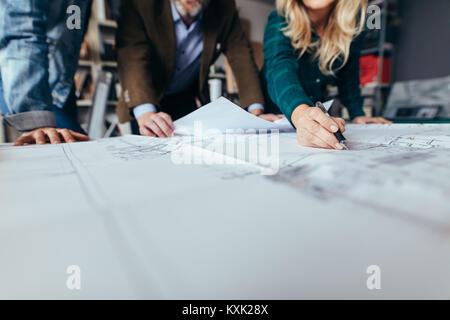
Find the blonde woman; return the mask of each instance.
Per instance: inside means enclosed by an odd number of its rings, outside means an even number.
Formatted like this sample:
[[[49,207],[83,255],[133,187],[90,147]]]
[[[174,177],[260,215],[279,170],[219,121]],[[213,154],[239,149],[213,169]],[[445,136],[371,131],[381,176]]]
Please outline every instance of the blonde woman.
[[[386,119],[380,118],[366,117],[362,109],[363,100],[361,96],[359,77],[359,60],[363,37],[367,0],[276,0],[277,11],[272,12],[269,17],[264,39],[264,75],[270,97],[297,129],[298,140],[301,145],[322,148],[343,149],[332,133],[338,130],[345,131],[345,121],[340,118],[328,117],[317,108],[310,108],[318,101],[325,99],[327,85],[338,85],[340,101],[347,107],[353,123],[390,123]]]

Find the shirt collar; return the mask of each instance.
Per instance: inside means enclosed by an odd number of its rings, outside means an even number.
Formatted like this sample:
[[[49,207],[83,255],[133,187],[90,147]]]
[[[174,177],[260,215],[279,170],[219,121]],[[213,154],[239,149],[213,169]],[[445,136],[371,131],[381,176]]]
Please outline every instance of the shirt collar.
[[[170,0],[171,8],[173,19],[174,22],[176,23],[180,21],[181,21],[181,17],[172,1]]]
[[[174,4],[172,0],[170,0],[172,14],[174,23],[182,22],[182,19]],[[203,17],[203,12],[204,14],[203,10],[195,21],[194,20],[193,26],[197,25],[198,21],[201,21]]]

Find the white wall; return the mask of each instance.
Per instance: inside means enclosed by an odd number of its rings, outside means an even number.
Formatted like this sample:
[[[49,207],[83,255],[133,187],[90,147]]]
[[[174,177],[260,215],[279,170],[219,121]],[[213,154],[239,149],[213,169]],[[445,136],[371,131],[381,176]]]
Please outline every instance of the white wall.
[[[275,0],[235,0],[239,11],[240,17],[249,20],[251,24],[251,28],[249,37],[251,41],[259,42],[263,42],[264,31],[267,21],[268,16],[275,8]],[[216,62],[216,66],[219,68],[224,68],[225,64],[223,55],[222,54]]]
[[[415,0],[401,0],[399,3],[399,14],[402,21],[394,41],[395,49],[394,54],[393,81],[405,81],[419,79],[426,79],[442,77],[450,75],[450,43],[449,39],[450,23],[450,0],[435,0],[431,1]]]
[[[235,0],[241,17],[250,20],[251,24],[250,38],[252,41],[263,42],[264,31],[267,21],[268,16],[275,8],[275,1],[269,0]]]

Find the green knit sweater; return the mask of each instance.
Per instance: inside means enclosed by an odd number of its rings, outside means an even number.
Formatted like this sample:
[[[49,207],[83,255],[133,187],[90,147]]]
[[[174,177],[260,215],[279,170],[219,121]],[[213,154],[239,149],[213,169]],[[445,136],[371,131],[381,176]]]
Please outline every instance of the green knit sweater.
[[[263,72],[270,98],[290,120],[292,113],[296,107],[302,104],[313,106],[315,102],[325,100],[327,93],[327,85],[338,85],[339,98],[343,105],[347,107],[351,118],[364,115],[362,108],[363,102],[360,87],[360,74],[359,59],[364,37],[363,33],[356,37],[351,44],[349,59],[345,65],[338,70],[343,61],[338,59],[333,67],[335,76],[325,75],[319,70],[318,59],[313,58],[311,53],[306,52],[299,60],[299,52],[295,52],[288,37],[283,34],[282,30],[286,25],[285,19],[279,15],[276,10],[269,15],[264,37],[264,65]],[[317,39],[318,35],[313,33],[313,42]]]

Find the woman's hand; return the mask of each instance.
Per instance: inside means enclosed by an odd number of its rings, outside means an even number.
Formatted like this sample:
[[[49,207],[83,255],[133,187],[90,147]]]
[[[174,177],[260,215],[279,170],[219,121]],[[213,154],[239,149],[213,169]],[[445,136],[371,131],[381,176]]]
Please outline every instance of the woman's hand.
[[[262,114],[257,117],[259,117],[267,121],[274,122],[285,117],[284,115],[276,114],[268,113],[270,114]]]
[[[298,142],[304,146],[321,148],[342,150],[343,146],[339,142],[333,134],[339,130],[343,133],[345,130],[345,119],[330,117],[324,113],[317,107],[311,107],[307,105],[299,105],[294,111],[291,117],[293,123],[297,129],[297,134]]]
[[[392,122],[382,117],[371,117],[363,116],[359,116],[355,118],[352,121],[353,124],[392,124]]]

